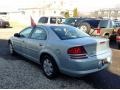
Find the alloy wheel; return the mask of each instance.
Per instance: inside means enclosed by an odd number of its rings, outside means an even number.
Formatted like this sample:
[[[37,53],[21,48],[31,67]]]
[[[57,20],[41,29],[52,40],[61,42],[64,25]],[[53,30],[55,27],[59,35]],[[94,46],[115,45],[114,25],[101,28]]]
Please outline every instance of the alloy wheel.
[[[45,59],[43,63],[43,67],[44,71],[48,77],[49,76],[52,75],[53,71],[53,66],[50,60],[49,59]]]

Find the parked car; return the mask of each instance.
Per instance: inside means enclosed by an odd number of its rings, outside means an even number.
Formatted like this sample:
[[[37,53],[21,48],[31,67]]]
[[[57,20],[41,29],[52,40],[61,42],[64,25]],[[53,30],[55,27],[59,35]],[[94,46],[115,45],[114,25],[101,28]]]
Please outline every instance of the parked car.
[[[0,27],[4,27],[5,28],[10,26],[10,25],[9,21],[6,21],[2,19],[0,19]]]
[[[119,31],[120,27],[120,21],[116,20],[114,20],[114,24],[115,24],[114,30],[111,37],[110,38],[111,41],[115,41],[116,43],[116,37],[120,35],[120,29]]]
[[[113,21],[111,20],[98,19],[92,18],[67,18],[64,23],[65,24],[74,26],[81,29],[82,30],[87,33],[91,35],[97,36],[96,35],[102,36],[108,38],[112,35],[112,33],[114,30],[114,25],[115,25]]]
[[[85,33],[83,31],[71,26],[67,25],[37,25],[36,27],[32,28],[33,27],[28,27],[23,30],[19,33],[14,34],[14,36],[10,38],[8,42],[9,44],[9,48],[10,52],[12,55],[16,53],[18,53],[30,59],[31,60],[40,64],[45,75],[47,77],[51,79],[51,78],[55,78],[58,74],[59,72],[72,76],[78,77],[91,73],[97,72],[102,70],[106,68],[110,65],[111,61],[111,57],[112,55],[111,50],[109,46],[109,40],[104,38],[94,37],[92,37]]]
[[[119,49],[120,49],[120,27],[117,32],[116,39],[117,44]]]
[[[58,16],[43,16],[42,18],[41,16],[38,22],[38,24],[62,24],[64,22],[65,18]]]

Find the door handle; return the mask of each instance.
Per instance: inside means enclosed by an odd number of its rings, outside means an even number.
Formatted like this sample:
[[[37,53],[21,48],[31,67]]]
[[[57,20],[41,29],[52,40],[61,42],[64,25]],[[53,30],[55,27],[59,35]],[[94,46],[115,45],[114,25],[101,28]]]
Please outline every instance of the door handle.
[[[41,44],[39,44],[39,46],[44,46]]]

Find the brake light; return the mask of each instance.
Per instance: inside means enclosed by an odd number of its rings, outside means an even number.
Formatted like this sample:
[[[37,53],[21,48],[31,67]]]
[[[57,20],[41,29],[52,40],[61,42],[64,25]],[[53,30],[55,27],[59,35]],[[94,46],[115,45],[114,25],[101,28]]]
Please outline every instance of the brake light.
[[[101,32],[100,28],[95,28],[95,29],[97,33],[98,34],[102,33]]]
[[[77,47],[73,47],[69,49],[68,49],[67,53],[70,54],[70,58],[75,59],[82,59],[87,58],[86,54],[87,56],[87,53],[83,46],[79,46]]]
[[[86,53],[86,52],[83,46],[78,46],[80,47],[73,47],[69,49],[68,50],[68,54],[82,54]]]

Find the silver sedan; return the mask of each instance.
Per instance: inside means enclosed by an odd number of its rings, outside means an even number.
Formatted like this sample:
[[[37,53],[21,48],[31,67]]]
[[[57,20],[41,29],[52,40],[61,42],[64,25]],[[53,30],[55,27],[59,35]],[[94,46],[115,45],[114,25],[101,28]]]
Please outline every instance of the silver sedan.
[[[110,65],[111,61],[112,52],[109,46],[109,40],[104,38],[94,37],[92,37],[80,30],[74,27],[66,25],[38,25],[35,27],[28,27],[23,30],[19,33],[14,34],[14,36],[9,39],[9,49],[11,54],[14,55],[16,54],[14,53],[18,53],[28,58],[28,59],[33,61],[39,63],[42,67],[43,72],[47,78],[55,78],[58,74],[59,72],[72,76],[79,77],[87,74],[96,72],[102,70],[106,68]]]

